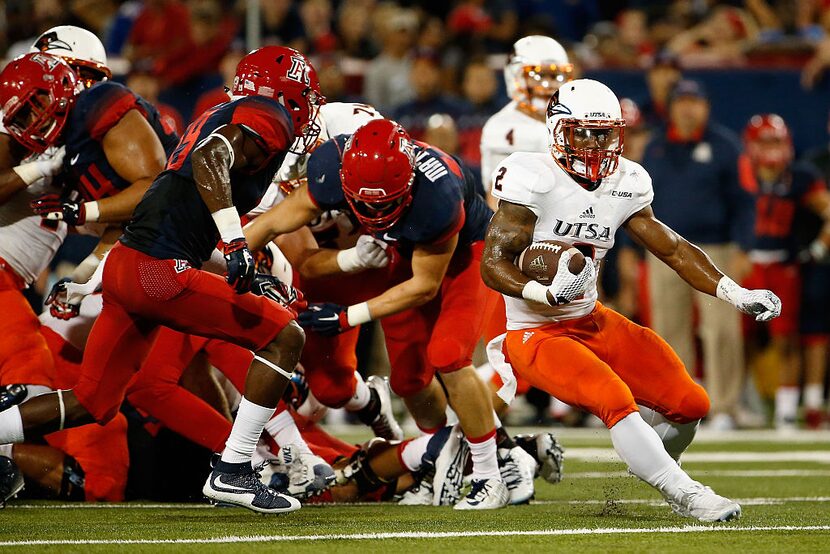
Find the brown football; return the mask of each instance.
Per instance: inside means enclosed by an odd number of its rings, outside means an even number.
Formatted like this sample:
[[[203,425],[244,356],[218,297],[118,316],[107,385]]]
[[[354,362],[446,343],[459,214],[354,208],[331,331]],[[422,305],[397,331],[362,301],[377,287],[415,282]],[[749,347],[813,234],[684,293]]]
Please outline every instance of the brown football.
[[[519,256],[517,264],[521,271],[529,277],[545,285],[550,285],[556,274],[560,256],[567,250],[573,250],[573,255],[568,265],[569,272],[577,274],[585,267],[585,257],[578,249],[561,241],[547,240],[545,241],[535,242],[526,248]]]

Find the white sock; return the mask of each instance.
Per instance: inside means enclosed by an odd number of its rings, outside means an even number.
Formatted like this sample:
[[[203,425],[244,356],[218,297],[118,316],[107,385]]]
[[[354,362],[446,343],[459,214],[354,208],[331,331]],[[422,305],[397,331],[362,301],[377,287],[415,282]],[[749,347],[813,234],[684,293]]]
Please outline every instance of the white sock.
[[[307,454],[312,453],[307,443],[302,437],[290,412],[286,410],[271,418],[265,425],[265,430],[272,436],[274,440],[280,447],[288,445],[296,445],[302,453]]]
[[[822,408],[824,401],[824,389],[823,384],[807,384],[804,386],[803,397],[804,406],[808,409],[819,410]]]
[[[348,411],[358,411],[367,406],[371,399],[371,392],[368,386],[359,373],[355,372],[356,385],[354,394],[350,400],[345,404],[344,408]]]
[[[487,479],[493,479],[501,481],[501,475],[498,466],[495,434],[483,442],[475,442],[467,441],[470,447],[473,464],[472,473],[472,479],[478,480]]]
[[[672,458],[678,461],[682,453],[688,448],[695,436],[700,423],[699,420],[684,424],[675,423],[668,420],[661,414],[649,408],[638,405],[641,417],[647,424],[653,428],[660,438],[666,450]]]
[[[9,458],[13,458],[13,445],[11,444],[4,444],[0,445],[0,456],[3,456]]]
[[[625,417],[610,429],[611,439],[617,453],[628,466],[633,474],[662,492],[671,496],[676,492],[678,486],[695,483],[678,465],[666,451],[658,435],[642,418],[639,413],[634,412]]]
[[[404,466],[410,471],[417,471],[421,468],[423,455],[426,451],[429,441],[433,435],[422,435],[405,443],[401,446],[400,458]]]
[[[796,421],[799,401],[799,388],[791,386],[783,386],[776,389],[775,402],[775,419],[778,421]]]
[[[221,456],[222,461],[236,464],[250,462],[260,436],[265,426],[274,413],[275,409],[262,406],[253,403],[243,396],[229,437],[226,442],[226,446]]]
[[[24,442],[24,437],[23,424],[19,408],[20,407],[16,405],[0,412],[0,444],[15,443]]]

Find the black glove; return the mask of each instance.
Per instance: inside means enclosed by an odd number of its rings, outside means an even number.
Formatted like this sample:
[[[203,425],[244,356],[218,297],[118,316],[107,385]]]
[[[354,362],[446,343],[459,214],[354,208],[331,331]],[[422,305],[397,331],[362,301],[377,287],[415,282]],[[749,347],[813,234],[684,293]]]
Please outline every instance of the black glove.
[[[226,279],[229,285],[239,294],[247,292],[251,289],[251,285],[255,272],[255,261],[244,238],[232,240],[232,241],[223,245],[223,252],[227,267],[227,275]]]
[[[332,303],[314,303],[308,305],[308,310],[299,314],[298,321],[302,327],[310,329],[324,336],[334,336],[347,330],[353,328],[348,322],[347,307]]]
[[[67,277],[55,283],[45,301],[45,305],[49,306],[50,314],[54,317],[63,320],[68,320],[78,316],[80,311],[80,305],[70,303],[66,301],[67,284],[72,282],[71,278]]]
[[[291,310],[296,313],[306,308],[307,304],[301,291],[289,284],[286,284],[276,277],[268,274],[256,273],[253,280],[251,288],[251,292],[257,295],[264,296]]]
[[[86,220],[86,211],[84,201],[71,201],[66,199],[62,199],[60,195],[56,194],[46,194],[31,202],[30,206],[35,213],[48,220],[61,220],[70,225],[79,226],[84,224]]]

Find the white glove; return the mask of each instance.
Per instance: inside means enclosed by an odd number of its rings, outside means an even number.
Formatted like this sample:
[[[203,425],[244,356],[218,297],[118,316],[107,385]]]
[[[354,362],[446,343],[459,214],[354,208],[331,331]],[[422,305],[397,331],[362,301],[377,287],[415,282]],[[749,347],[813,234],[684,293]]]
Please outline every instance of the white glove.
[[[743,313],[754,316],[756,321],[765,322],[779,316],[782,308],[781,300],[770,290],[760,289],[750,290],[740,286],[728,277],[724,276],[718,283],[716,292],[717,297],[730,303]]]
[[[592,259],[587,257],[585,259],[585,265],[581,271],[575,275],[569,270],[568,266],[573,254],[569,249],[561,255],[557,267],[557,272],[551,284],[547,288],[549,294],[554,300],[550,305],[557,305],[569,303],[584,294],[596,277],[596,272],[595,265]]]
[[[354,247],[346,250],[341,250],[337,255],[337,263],[341,270],[346,273],[358,271],[364,269],[385,267],[389,262],[389,258],[386,251],[387,245],[384,241],[375,238],[369,235],[361,235]]]
[[[569,250],[561,254],[557,267],[557,272],[551,285],[547,286],[532,280],[527,283],[522,291],[523,298],[551,306],[556,306],[568,303],[583,295],[596,278],[596,270],[594,262],[591,258],[586,257],[583,269],[577,275],[570,272],[568,265],[574,253]]]
[[[49,178],[61,171],[65,154],[65,147],[59,147],[61,148],[49,149],[46,153],[31,157],[32,161],[20,164],[13,169],[28,186],[43,178]]]

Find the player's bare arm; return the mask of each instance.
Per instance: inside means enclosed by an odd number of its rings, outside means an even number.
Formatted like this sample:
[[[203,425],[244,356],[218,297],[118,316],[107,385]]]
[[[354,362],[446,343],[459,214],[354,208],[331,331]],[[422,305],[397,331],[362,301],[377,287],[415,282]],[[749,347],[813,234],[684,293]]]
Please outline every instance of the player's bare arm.
[[[292,267],[305,279],[311,279],[343,273],[337,261],[338,250],[329,249],[321,249],[309,228],[304,226],[294,231],[280,236],[274,241],[291,263]],[[245,227],[246,236],[249,228]]]
[[[261,249],[266,244],[278,236],[287,233],[297,230],[310,223],[322,213],[313,201],[308,190],[307,183],[303,183],[284,200],[248,224],[245,229],[245,236],[253,250]]]
[[[656,218],[651,207],[647,206],[636,213],[623,225],[626,230],[633,239],[646,248],[675,271],[683,279],[697,290],[722,299],[732,304],[741,311],[754,316],[760,321],[766,321],[780,315],[781,307],[780,299],[770,291],[745,289],[723,274],[702,250],[685,239]]]
[[[522,290],[531,279],[519,270],[514,261],[525,248],[531,244],[536,215],[528,208],[502,200],[488,227],[481,265],[482,278],[487,286],[501,293],[516,297],[522,297]]]
[[[458,234],[448,240],[434,245],[419,245],[415,247],[412,257],[412,277],[388,290],[367,302],[369,313],[373,319],[379,319],[427,303],[437,295],[451,259],[458,243]]]
[[[108,162],[120,177],[131,183],[127,188],[112,196],[97,201],[99,213],[97,221],[104,223],[116,223],[128,221],[131,217],[134,209],[156,177],[164,168],[166,161],[166,155],[160,140],[146,119],[136,110],[131,110],[111,129],[103,137],[102,146]]]

